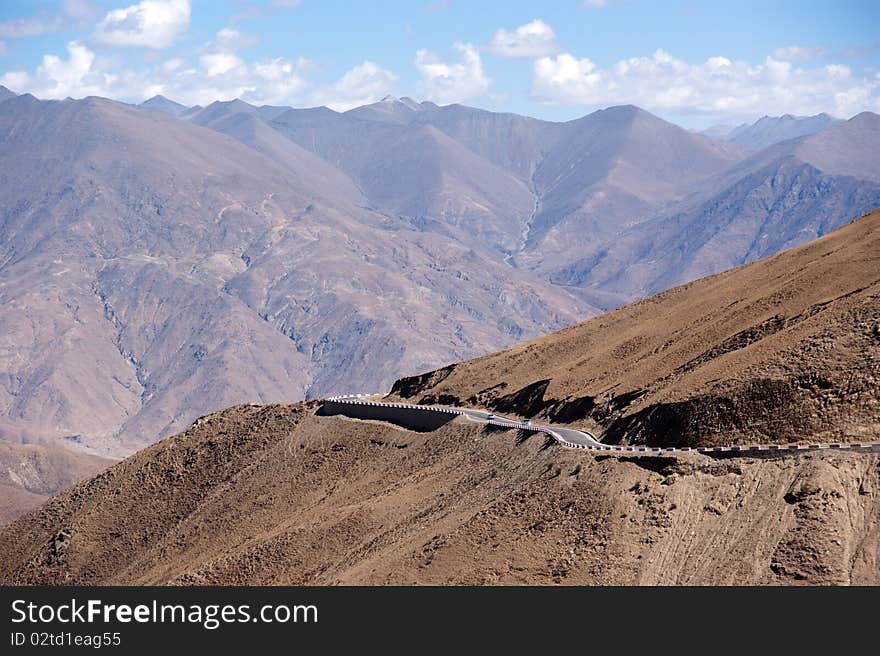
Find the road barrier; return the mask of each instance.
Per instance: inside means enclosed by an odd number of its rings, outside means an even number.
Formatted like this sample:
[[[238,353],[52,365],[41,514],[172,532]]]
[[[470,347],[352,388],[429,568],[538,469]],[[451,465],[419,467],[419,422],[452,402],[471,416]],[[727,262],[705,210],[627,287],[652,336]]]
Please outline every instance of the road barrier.
[[[661,447],[610,445],[602,443],[586,432],[563,427],[554,427],[529,423],[494,416],[482,421],[490,425],[546,434],[557,443],[566,448],[606,452],[618,454],[643,454],[700,453],[710,455],[732,455],[751,456],[771,454],[785,454],[827,450],[862,453],[880,452],[880,443],[782,444],[767,444],[702,447]],[[460,408],[374,401],[365,401],[363,395],[330,397],[322,402],[327,410],[324,414],[339,414],[361,418],[385,420],[402,425],[412,424],[417,426],[416,430],[434,430],[430,426],[440,427],[456,416],[476,415],[481,412]],[[584,438],[577,443],[563,436],[560,431],[576,433]],[[435,415],[435,421],[413,421],[421,412],[426,416]]]

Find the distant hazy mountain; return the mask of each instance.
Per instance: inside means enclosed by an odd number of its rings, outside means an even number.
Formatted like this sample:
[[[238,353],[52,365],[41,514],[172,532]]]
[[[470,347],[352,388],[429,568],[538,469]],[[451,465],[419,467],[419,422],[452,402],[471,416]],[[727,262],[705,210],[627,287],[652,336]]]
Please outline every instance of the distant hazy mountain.
[[[803,117],[788,114],[778,117],[765,116],[752,124],[743,124],[739,126],[713,126],[702,133],[712,138],[729,141],[751,150],[759,150],[783,141],[815,133],[843,122],[825,113],[821,113],[813,116]]]
[[[423,111],[423,107],[415,101],[406,97],[399,99],[389,95],[384,98],[379,102],[355,108],[346,112],[347,116],[366,120],[403,125],[410,123],[414,119],[415,115]],[[427,105],[432,103],[423,103]]]
[[[5,100],[16,96],[16,94],[4,86],[0,85],[0,102]]]
[[[237,99],[230,101],[217,101],[205,107],[189,113],[185,118],[196,124],[210,127],[213,122],[235,114],[247,114],[267,121],[291,109],[290,107],[279,107],[266,105],[258,107]]]
[[[324,108],[258,107],[236,100],[187,109],[159,97],[138,108],[101,99],[44,102],[25,94],[0,102],[0,441],[61,443],[72,448],[122,454],[183,427],[197,415],[239,402],[292,400],[342,391],[381,390],[397,377],[510,345],[660,289],[775,252],[823,233],[880,204],[877,116],[872,114],[756,152],[687,131],[634,107],[612,107],[563,124],[472,108],[391,98],[343,113]]]
[[[256,150],[289,170],[301,187],[323,198],[343,199],[362,207],[369,203],[354,182],[343,172],[273,129],[259,118],[259,109],[221,113],[212,106],[192,118],[193,122],[208,119],[206,125],[214,130],[225,134]]]
[[[169,99],[161,95],[156,95],[140,104],[141,107],[166,114],[172,116],[178,117],[187,112],[190,108]]]
[[[528,232],[524,235],[522,256],[516,261],[548,273],[595,251],[621,231],[653,216],[664,206],[685,196],[707,178],[729,168],[743,157],[743,152],[738,146],[715,141],[687,131],[635,107],[625,106],[603,110],[564,125],[566,132],[542,161],[535,172],[536,210]]]
[[[414,117],[414,122],[432,125],[490,162],[529,182],[539,164],[566,132],[566,124],[554,123],[509,113],[496,113],[456,104],[440,107],[432,103],[422,103],[422,111]]]
[[[736,129],[739,126],[720,124],[718,125],[714,125],[700,132],[703,135],[715,139],[725,140],[732,131]]]
[[[823,235],[880,205],[880,116],[866,112],[827,130],[769,147],[705,183],[692,196],[648,222],[635,226],[584,258],[552,275],[554,281],[620,294],[630,300],[694,279],[764,257]]]
[[[481,156],[430,123],[388,121],[363,119],[349,113],[341,114],[320,108],[309,110],[290,110],[269,122],[273,128],[348,174],[358,185],[378,210],[391,215],[404,217],[418,228],[456,237],[465,243],[507,251],[515,248],[518,235],[527,221],[533,204],[532,195],[526,181]],[[397,102],[408,112],[409,107]]]
[[[590,306],[531,273],[510,268],[491,249],[418,228],[411,220],[372,211],[345,173],[272,132],[257,119],[237,113],[215,124],[236,138],[152,111],[100,99],[45,102],[21,95],[0,105],[0,439],[11,442],[45,441],[103,453],[127,453],[185,425],[204,412],[247,401],[283,401],[342,390],[383,389],[397,376],[538,335],[596,312]],[[433,128],[418,127],[413,153],[430,146],[476,188],[494,167],[471,153]],[[441,188],[446,181],[439,173],[433,178]]]

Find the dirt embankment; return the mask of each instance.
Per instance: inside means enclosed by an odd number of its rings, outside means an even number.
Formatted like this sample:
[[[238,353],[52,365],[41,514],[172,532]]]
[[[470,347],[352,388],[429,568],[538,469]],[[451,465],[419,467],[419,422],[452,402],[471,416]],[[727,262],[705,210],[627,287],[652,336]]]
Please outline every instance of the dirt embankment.
[[[776,460],[713,460],[697,455],[679,458],[599,457],[545,445],[540,437],[486,429],[459,419],[430,434],[412,432],[377,422],[313,416],[311,406],[239,407],[207,417],[184,434],[165,440],[62,494],[0,531],[0,580],[4,583],[414,584],[859,583],[880,583],[880,459],[876,456],[828,455]]]

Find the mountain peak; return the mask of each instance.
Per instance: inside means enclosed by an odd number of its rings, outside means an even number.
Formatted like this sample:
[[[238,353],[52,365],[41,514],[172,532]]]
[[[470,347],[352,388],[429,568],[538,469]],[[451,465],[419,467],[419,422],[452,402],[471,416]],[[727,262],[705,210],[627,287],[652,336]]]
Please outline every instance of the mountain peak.
[[[421,105],[416,101],[409,97],[403,97],[399,99],[400,103],[406,106],[415,111],[421,111],[422,109]]]
[[[186,106],[169,99],[161,94],[157,94],[143,102],[139,106],[144,108],[174,116],[179,116],[188,110]]]
[[[880,115],[870,111],[863,111],[856,115],[851,118],[848,122],[853,123],[857,123],[874,124],[880,121]]]

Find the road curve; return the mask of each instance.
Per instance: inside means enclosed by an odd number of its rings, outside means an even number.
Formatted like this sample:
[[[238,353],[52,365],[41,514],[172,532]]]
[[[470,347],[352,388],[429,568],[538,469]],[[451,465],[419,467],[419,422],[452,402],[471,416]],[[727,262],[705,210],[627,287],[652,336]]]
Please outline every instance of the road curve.
[[[365,400],[364,395],[334,396],[323,400],[324,405],[331,405],[344,416],[345,405],[363,405],[388,409],[388,418],[393,420],[395,409],[401,409],[458,415],[479,423],[546,434],[557,443],[566,448],[608,452],[616,454],[649,453],[653,454],[686,453],[720,454],[750,456],[762,454],[787,454],[820,451],[837,451],[863,453],[880,452],[880,442],[862,443],[786,444],[765,444],[742,446],[738,445],[709,447],[656,447],[609,445],[601,442],[588,432],[563,427],[543,425],[502,417],[486,411],[459,407],[431,406]]]

